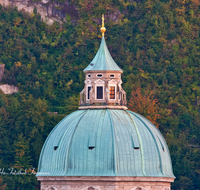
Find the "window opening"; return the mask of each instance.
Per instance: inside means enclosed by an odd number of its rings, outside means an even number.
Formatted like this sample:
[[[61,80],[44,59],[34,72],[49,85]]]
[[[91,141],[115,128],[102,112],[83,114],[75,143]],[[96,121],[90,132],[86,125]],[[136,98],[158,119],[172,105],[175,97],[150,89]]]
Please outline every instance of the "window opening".
[[[134,149],[139,149],[139,144],[138,139],[135,138],[134,140],[133,136],[131,137],[132,141],[132,144]]]
[[[115,77],[115,75],[111,74],[110,77]]]
[[[58,146],[54,146],[54,150],[57,150]]]
[[[88,78],[92,77],[90,76],[92,75],[88,75]]]
[[[101,86],[97,86],[97,99],[103,99],[103,87]]]
[[[98,74],[97,77],[102,77],[102,74]]]
[[[115,87],[114,86],[110,86],[110,99],[115,99]]]
[[[91,86],[89,86],[88,89],[88,96],[87,96],[89,100],[90,98],[90,94]]]
[[[95,148],[96,137],[96,133],[94,132],[92,133],[91,134],[89,138],[88,147],[90,150],[91,150]]]

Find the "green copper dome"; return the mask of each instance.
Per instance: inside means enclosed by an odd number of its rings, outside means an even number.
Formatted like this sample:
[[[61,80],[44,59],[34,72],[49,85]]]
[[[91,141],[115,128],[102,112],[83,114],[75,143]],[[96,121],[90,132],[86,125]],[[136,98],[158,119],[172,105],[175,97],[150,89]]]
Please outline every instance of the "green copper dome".
[[[100,47],[97,53],[92,61],[84,70],[85,71],[95,71],[99,70],[104,71],[104,70],[113,71],[122,71],[119,67],[115,62],[109,52],[106,44],[104,36],[103,35]]]
[[[58,124],[55,127],[49,135],[45,143],[41,152],[37,176],[147,176],[151,177],[155,176],[160,177],[174,177],[172,167],[170,156],[167,145],[163,137],[157,128],[149,121],[142,116],[133,112],[125,110],[99,109],[94,110],[89,109],[87,110],[77,110],[66,117]]]

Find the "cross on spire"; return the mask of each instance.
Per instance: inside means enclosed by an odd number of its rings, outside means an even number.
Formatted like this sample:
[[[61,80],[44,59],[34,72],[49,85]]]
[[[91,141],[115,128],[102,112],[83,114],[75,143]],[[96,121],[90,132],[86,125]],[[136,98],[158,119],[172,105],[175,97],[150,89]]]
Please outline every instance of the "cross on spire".
[[[104,14],[102,14],[102,26],[100,30],[101,30],[102,34],[103,37],[104,35],[104,34],[106,30],[105,26],[104,28],[104,23],[105,17],[104,19]]]

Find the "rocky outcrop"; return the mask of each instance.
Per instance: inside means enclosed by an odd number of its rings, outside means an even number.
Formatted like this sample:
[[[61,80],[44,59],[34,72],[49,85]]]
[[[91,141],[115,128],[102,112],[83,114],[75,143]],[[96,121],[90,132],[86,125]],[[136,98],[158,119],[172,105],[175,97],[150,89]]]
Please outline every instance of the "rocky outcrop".
[[[55,21],[56,21],[60,22],[64,20],[65,21],[66,14],[69,14],[71,18],[71,21],[75,21],[78,17],[78,13],[77,8],[73,5],[70,4],[68,0],[64,3],[54,3],[49,1],[51,0],[42,0],[39,2],[35,2],[31,0],[0,0],[0,4],[1,4],[4,6],[15,6],[19,9],[17,10],[22,10],[31,13],[33,13],[35,9],[41,16],[41,19],[46,22],[46,23],[51,24]]]
[[[0,84],[3,78],[4,72],[5,64],[0,64]]]
[[[4,85],[0,85],[0,89],[2,90],[4,94],[11,94],[16,93],[20,90],[15,86],[14,85],[2,84]]]
[[[0,90],[2,90],[4,94],[11,94],[16,93],[20,90],[15,86],[14,85],[2,84],[4,85],[0,85]],[[0,83],[2,81],[4,73],[5,65],[6,64],[0,64]]]
[[[48,0],[33,1],[31,0],[0,0],[0,4],[7,7],[8,6],[17,7],[19,11],[20,10],[25,11],[31,13],[36,12],[33,10],[37,10],[38,15],[41,15],[41,19],[47,23],[47,24],[51,24],[55,21],[60,22],[66,21],[66,15],[69,15],[70,17],[71,22],[76,23],[79,18],[79,14],[78,9],[75,4],[70,3],[70,0],[66,0],[65,2],[61,3],[57,3],[56,1]],[[105,16],[107,20],[111,20],[116,23],[117,23],[122,16],[121,12],[117,9],[114,10],[109,12],[107,12],[106,16]],[[99,24],[101,24],[101,18],[93,18],[93,21]]]

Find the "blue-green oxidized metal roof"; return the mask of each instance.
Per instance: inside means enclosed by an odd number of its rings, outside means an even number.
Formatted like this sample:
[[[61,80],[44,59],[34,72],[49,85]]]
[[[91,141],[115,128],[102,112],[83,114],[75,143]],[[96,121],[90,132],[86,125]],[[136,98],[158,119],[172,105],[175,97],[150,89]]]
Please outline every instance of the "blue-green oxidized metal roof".
[[[122,71],[119,67],[115,62],[110,54],[110,53],[107,47],[104,36],[102,38],[100,47],[97,53],[92,61],[84,70],[85,71],[102,70]]]
[[[58,124],[55,127],[49,135],[45,143],[41,152],[37,176],[149,176],[170,177],[174,177],[172,167],[169,151],[165,140],[157,128],[149,121],[140,115],[130,111],[124,110],[113,110],[109,109],[95,110],[78,110],[67,116]]]

